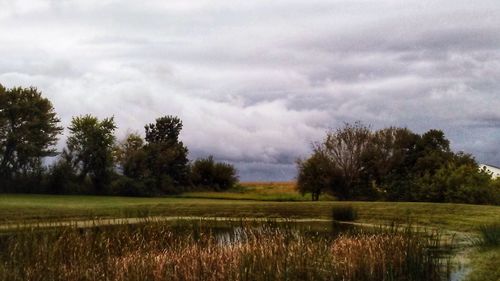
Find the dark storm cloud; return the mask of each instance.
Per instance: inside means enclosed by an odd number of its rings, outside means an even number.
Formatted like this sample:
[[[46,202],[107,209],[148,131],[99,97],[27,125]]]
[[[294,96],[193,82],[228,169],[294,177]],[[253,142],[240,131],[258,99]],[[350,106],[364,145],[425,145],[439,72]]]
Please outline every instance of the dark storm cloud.
[[[290,179],[295,176],[294,160],[310,153],[310,143],[321,139],[326,131],[347,121],[360,120],[377,128],[394,125],[407,127],[418,132],[441,127],[450,138],[454,148],[471,152],[482,162],[500,165],[498,142],[500,135],[499,115],[500,63],[500,2],[484,1],[472,4],[468,1],[281,1],[118,1],[112,0],[62,1],[50,0],[12,1],[0,0],[0,83],[10,86],[37,86],[52,100],[64,124],[68,124],[72,116],[89,113],[104,117],[114,115],[118,123],[120,137],[131,131],[142,131],[144,125],[163,115],[178,115],[184,122],[183,139],[190,149],[192,158],[212,154],[218,159],[236,164],[243,179],[270,180]]]

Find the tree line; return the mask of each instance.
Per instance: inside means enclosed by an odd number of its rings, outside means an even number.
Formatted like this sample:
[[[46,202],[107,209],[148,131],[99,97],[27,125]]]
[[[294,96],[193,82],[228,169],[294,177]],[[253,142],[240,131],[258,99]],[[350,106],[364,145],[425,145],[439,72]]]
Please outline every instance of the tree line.
[[[195,188],[225,190],[237,184],[236,168],[229,164],[215,161],[213,157],[201,158],[192,162],[188,161],[188,149],[179,138],[183,122],[177,117],[170,115],[158,118],[153,123],[145,125],[145,139],[136,133],[128,134],[124,140],[117,140],[115,134],[117,127],[113,117],[101,119],[91,115],[86,115],[73,117],[68,128],[69,132],[65,147],[62,152],[57,152],[54,147],[63,129],[50,101],[46,98],[34,87],[27,88],[17,87],[7,89],[0,84],[0,192],[28,192],[62,194],[105,194],[139,196],[151,196],[176,193]],[[47,166],[42,162],[49,157],[58,157],[53,163]]]
[[[312,200],[317,200],[322,192],[329,193],[341,200],[373,200],[406,201],[451,202],[483,204],[500,204],[500,179],[494,180],[486,170],[481,170],[473,156],[462,152],[454,153],[450,148],[450,143],[441,130],[432,129],[420,135],[406,128],[391,127],[378,130],[373,130],[359,121],[328,132],[323,140],[313,145],[313,153],[307,158],[298,161],[298,188],[301,193],[312,193]]]

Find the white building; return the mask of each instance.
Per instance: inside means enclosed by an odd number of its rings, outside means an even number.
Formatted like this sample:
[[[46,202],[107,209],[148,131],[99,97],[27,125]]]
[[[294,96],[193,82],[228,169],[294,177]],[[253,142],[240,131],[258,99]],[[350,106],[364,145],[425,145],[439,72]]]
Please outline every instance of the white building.
[[[488,172],[492,174],[492,178],[496,179],[496,178],[500,177],[500,168],[490,165],[483,164],[479,164],[480,169],[484,169]]]

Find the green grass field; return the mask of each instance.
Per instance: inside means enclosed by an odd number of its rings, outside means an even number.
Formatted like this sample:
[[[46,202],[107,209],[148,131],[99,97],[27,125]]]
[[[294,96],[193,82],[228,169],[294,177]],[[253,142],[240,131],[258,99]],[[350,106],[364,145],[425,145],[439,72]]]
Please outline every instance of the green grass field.
[[[214,199],[196,198],[145,198],[89,196],[43,195],[10,195],[2,194],[0,198],[0,223],[17,223],[39,221],[73,220],[99,218],[114,218],[156,216],[190,216],[213,217],[236,217],[330,219],[332,206],[351,205],[358,211],[359,221],[368,223],[405,222],[410,219],[412,223],[427,226],[465,232],[473,230],[479,225],[492,223],[500,221],[500,207],[479,205],[423,203],[389,202],[338,202],[332,201],[312,202],[308,201],[300,202],[277,202],[246,200]]]

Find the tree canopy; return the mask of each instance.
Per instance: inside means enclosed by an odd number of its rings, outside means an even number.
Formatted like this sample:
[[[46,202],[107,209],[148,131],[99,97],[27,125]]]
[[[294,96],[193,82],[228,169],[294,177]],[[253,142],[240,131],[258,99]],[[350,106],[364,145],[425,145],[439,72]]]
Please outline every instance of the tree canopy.
[[[217,190],[226,190],[234,186],[238,179],[236,175],[236,169],[231,165],[227,163],[220,162],[216,162],[212,156],[207,157],[198,159],[192,163],[191,168],[191,178],[192,182],[195,186],[214,189]]]
[[[40,168],[41,162],[41,158],[55,155],[55,150],[53,146],[56,144],[58,134],[62,131],[62,127],[58,126],[59,120],[50,101],[42,96],[41,92],[34,87],[26,88],[18,87],[7,89],[0,84],[0,177],[9,179],[21,173],[25,174],[31,172]]]
[[[88,175],[90,177],[97,192],[102,192],[105,185],[109,182],[114,165],[113,158],[113,149],[115,141],[114,132],[116,128],[113,117],[100,120],[97,117],[89,115],[86,115],[73,118],[69,127],[70,135],[67,140],[67,152],[71,157],[72,163],[76,170],[79,177],[83,180]]]
[[[298,190],[303,193],[311,192],[313,200],[317,200],[320,192],[328,192],[342,200],[380,200],[453,202],[482,203],[498,203],[498,195],[500,191],[488,175],[480,170],[475,160],[471,155],[461,152],[456,153],[450,150],[450,143],[443,131],[432,129],[421,135],[412,132],[406,128],[391,127],[373,131],[370,127],[358,122],[353,124],[347,124],[336,130],[328,132],[324,140],[313,147],[313,152],[311,156],[298,162]]]
[[[165,116],[157,119],[155,123],[151,123],[145,126],[145,137],[146,143],[145,148],[145,155],[146,177],[152,179],[157,189],[163,192],[175,192],[172,188],[176,186],[188,185],[188,174],[189,170],[188,163],[188,149],[179,139],[179,135],[182,128],[182,122],[178,117],[172,116]]]

